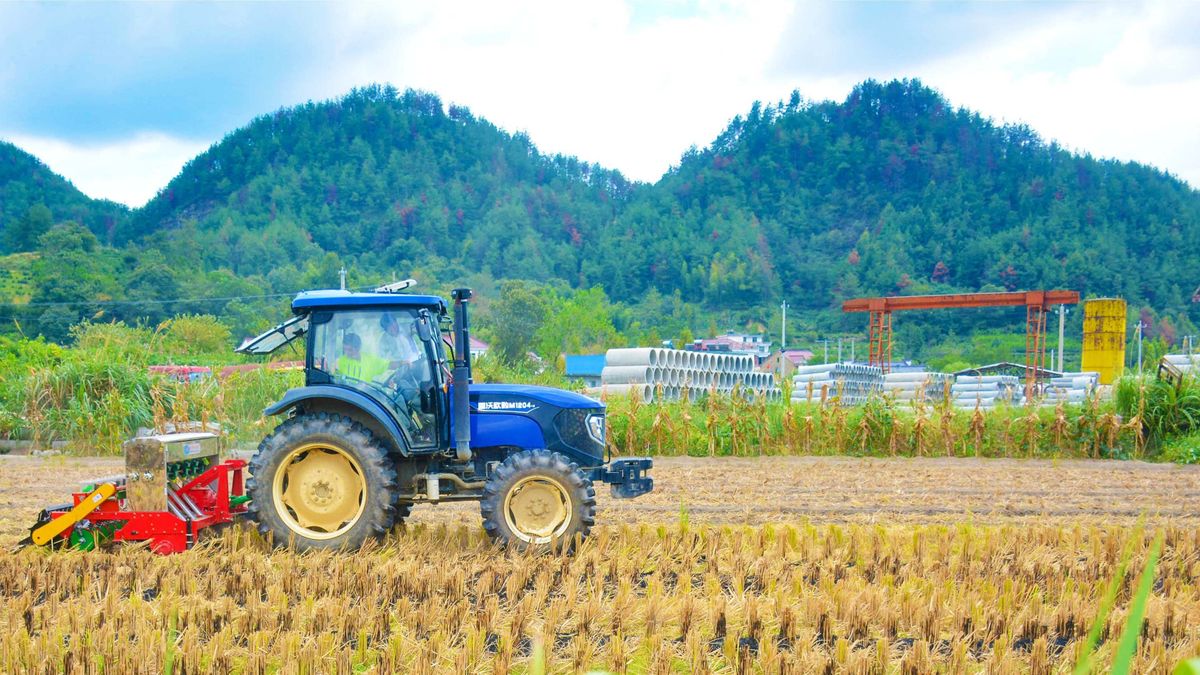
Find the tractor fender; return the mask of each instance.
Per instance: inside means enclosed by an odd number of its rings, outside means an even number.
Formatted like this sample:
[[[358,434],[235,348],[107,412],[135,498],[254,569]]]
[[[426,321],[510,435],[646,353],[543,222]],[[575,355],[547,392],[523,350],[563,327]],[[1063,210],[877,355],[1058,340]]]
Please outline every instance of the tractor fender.
[[[386,435],[385,440],[390,442],[404,457],[410,454],[406,438],[392,415],[378,402],[362,393],[346,388],[329,385],[313,385],[288,390],[280,400],[264,409],[264,416],[278,415],[304,404],[320,403],[319,409],[347,415],[360,421],[377,435]]]

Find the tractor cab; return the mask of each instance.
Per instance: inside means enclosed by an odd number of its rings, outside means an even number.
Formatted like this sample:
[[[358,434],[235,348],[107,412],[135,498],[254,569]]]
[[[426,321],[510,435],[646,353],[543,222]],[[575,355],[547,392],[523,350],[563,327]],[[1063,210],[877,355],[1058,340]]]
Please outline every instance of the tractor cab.
[[[401,432],[407,450],[430,450],[447,442],[449,411],[446,395],[450,376],[445,345],[439,336],[439,325],[446,317],[446,305],[440,297],[389,293],[351,293],[344,291],[314,291],[299,294],[291,305],[296,316],[242,345],[237,351],[249,354],[267,354],[298,338],[306,337],[305,386],[310,387],[328,385],[356,392],[387,411]]]

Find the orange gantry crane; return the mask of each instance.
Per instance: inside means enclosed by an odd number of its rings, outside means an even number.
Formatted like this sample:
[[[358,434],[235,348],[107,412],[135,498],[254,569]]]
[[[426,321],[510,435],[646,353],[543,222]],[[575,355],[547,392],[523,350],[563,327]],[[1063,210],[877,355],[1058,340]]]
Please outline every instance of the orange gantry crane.
[[[869,312],[869,364],[880,366],[885,374],[889,371],[892,358],[892,311],[991,307],[1024,305],[1026,309],[1026,396],[1030,398],[1034,394],[1038,373],[1044,370],[1045,358],[1045,329],[1047,309],[1057,304],[1078,304],[1080,297],[1078,291],[1054,290],[1050,291],[1035,291],[909,296],[896,296],[852,299],[843,302],[843,312]]]

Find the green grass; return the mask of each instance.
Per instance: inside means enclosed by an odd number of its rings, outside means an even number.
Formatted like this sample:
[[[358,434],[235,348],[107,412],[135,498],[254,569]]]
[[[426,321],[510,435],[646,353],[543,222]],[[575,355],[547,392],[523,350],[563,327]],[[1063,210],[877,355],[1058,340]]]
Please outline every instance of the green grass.
[[[861,406],[842,406],[835,401],[827,403],[754,402],[726,396],[710,396],[698,402],[656,402],[648,404],[623,396],[608,399],[609,443],[614,453],[627,456],[646,455],[730,456],[797,455],[1008,457],[1065,457],[1120,458],[1145,457],[1137,426],[1122,421],[1111,402],[1096,400],[1080,405],[1065,405],[1053,408],[1001,407],[986,412],[956,409],[945,402],[917,405],[882,397]]]
[[[1118,385],[1116,401],[1100,400],[1051,408],[1001,407],[986,413],[952,408],[946,401],[915,403],[880,397],[863,406],[752,401],[736,396],[709,395],[697,402],[644,402],[620,396],[609,399],[609,448],[615,455],[698,456],[815,455],[1143,458],[1192,463],[1200,460],[1200,390],[1192,380],[1177,388],[1151,379],[1127,378]],[[192,421],[220,423],[235,442],[255,442],[271,430],[277,420],[262,418],[262,409],[302,382],[302,372],[261,369],[186,385],[148,373],[147,365],[172,362],[216,366],[245,359],[195,346],[207,342],[219,348],[229,333],[211,317],[183,317],[153,329],[115,324],[86,324],[75,329],[75,345],[68,349],[36,340],[0,338],[0,436],[41,441],[64,440],[78,453],[114,453],[138,428]],[[484,356],[475,362],[476,382],[520,382],[568,388],[572,386],[553,367],[509,366]]]
[[[1144,430],[1145,440],[1152,450],[1157,450],[1180,439],[1200,433],[1200,381],[1195,377],[1187,377],[1177,384],[1173,384],[1147,376],[1126,376],[1116,384],[1116,401],[1119,412],[1126,418],[1139,421]]]
[[[34,290],[29,274],[30,267],[37,258],[38,254],[34,253],[16,253],[0,257],[0,302],[11,303],[28,303]]]

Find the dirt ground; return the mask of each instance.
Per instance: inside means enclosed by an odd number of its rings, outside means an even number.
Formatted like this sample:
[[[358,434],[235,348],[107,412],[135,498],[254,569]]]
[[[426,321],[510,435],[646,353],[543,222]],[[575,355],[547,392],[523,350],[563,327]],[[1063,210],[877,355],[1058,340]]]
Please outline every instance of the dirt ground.
[[[1200,468],[1124,461],[915,458],[779,457],[747,458],[674,458],[655,459],[655,492],[635,500],[615,500],[600,486],[598,524],[677,522],[684,511],[692,524],[754,524],[803,521],[899,524],[971,522],[978,524],[1043,521],[1128,525],[1144,514],[1149,522],[1171,520],[1175,525],[1200,524]],[[42,507],[70,500],[70,492],[88,479],[120,473],[123,464],[120,458],[88,458],[0,456],[0,546],[9,547],[25,535]],[[410,523],[478,523],[478,506],[472,503],[416,507]]]

